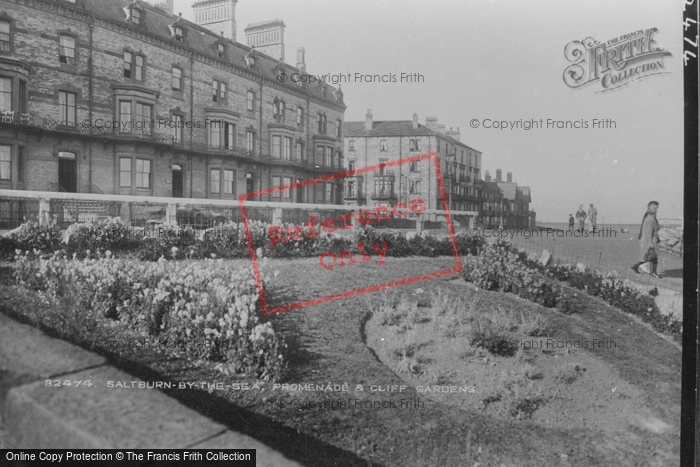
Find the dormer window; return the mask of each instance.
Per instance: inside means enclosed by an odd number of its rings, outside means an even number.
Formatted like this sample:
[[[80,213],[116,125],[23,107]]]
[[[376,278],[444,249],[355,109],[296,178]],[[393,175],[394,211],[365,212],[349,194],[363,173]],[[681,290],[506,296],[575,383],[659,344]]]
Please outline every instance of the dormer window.
[[[254,45],[250,50],[245,56],[246,65],[251,69],[255,69],[256,65],[256,53]]]
[[[180,42],[184,42],[184,37],[183,30],[181,27],[177,26],[174,29],[174,38],[175,40]]]
[[[141,6],[138,5],[136,1],[135,1],[123,8],[126,16],[126,21],[134,25],[138,26],[142,26],[144,21],[145,13]]]
[[[218,44],[217,49],[218,57],[220,58],[224,58],[225,56],[225,48],[224,44]]]

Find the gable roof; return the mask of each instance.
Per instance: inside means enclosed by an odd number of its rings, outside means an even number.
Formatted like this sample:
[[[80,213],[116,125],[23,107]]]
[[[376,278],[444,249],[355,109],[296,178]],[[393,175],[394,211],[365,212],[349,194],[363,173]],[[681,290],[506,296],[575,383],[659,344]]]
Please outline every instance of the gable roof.
[[[489,181],[479,180],[474,183],[483,185],[483,188],[484,194],[499,193],[500,191],[498,184],[494,181]]]
[[[519,191],[521,196],[521,200],[525,202],[531,202],[530,187],[528,186],[521,186],[523,187],[518,187],[518,191]]]
[[[517,183],[511,182],[497,182],[499,188],[502,190],[504,198],[513,201],[516,199],[517,191]]]

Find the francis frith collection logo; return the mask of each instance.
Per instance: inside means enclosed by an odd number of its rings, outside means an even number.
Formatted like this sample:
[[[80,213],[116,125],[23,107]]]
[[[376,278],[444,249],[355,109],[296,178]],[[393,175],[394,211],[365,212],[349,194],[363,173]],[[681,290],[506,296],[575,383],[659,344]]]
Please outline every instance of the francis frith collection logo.
[[[599,82],[602,89],[596,92],[606,92],[625,86],[636,80],[663,73],[668,73],[665,67],[664,58],[672,54],[657,45],[654,39],[657,28],[650,28],[645,30],[640,30],[603,42],[597,41],[591,37],[587,38],[582,41],[572,41],[565,48],[564,53],[567,60],[573,63],[565,69],[563,76],[564,81],[570,88],[580,88],[590,84]]]

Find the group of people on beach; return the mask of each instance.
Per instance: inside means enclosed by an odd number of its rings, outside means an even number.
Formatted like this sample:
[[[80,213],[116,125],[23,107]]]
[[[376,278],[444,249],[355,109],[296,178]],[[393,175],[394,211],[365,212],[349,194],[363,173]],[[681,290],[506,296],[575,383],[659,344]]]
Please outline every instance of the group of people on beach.
[[[576,213],[576,219],[571,213],[569,219],[569,228],[572,232],[576,230],[582,233],[586,228],[586,222],[587,218],[593,232],[595,232],[597,223],[597,210],[592,203],[591,203],[587,213],[584,209],[584,205],[580,205],[578,210]]]

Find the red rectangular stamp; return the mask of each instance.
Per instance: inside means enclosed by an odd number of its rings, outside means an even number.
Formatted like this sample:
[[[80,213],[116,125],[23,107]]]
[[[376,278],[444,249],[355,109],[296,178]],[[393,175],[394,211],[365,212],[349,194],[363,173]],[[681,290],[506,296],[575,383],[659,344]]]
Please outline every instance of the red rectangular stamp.
[[[267,315],[350,297],[436,278],[457,273],[462,270],[462,265],[437,154],[433,152],[378,164],[285,185],[276,186],[240,195],[239,203],[263,312]],[[421,275],[401,279],[352,290],[340,291],[330,295],[275,307],[268,307],[256,249],[245,206],[246,200],[278,192],[288,192],[299,187],[326,183],[375,171],[382,173],[392,167],[428,159],[433,164],[442,205],[441,215],[444,214],[455,263],[454,267]],[[427,210],[425,201],[420,196],[390,205],[366,206],[348,206],[328,205],[329,210],[342,210],[348,213],[323,219],[311,215],[304,225],[278,226],[267,226],[269,246],[283,245],[292,242],[300,242],[324,233],[332,233],[383,221],[433,213],[437,210]],[[389,242],[371,245],[357,242],[355,252],[362,257],[356,260],[351,251],[326,251],[319,256],[320,267],[330,271],[334,268],[373,260],[372,254],[380,257],[376,265],[385,264]],[[298,208],[304,208],[305,204],[298,204]]]

